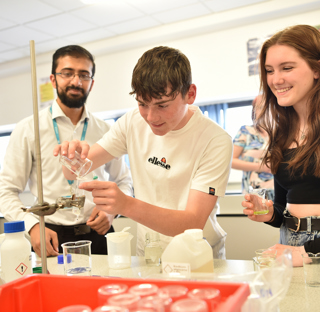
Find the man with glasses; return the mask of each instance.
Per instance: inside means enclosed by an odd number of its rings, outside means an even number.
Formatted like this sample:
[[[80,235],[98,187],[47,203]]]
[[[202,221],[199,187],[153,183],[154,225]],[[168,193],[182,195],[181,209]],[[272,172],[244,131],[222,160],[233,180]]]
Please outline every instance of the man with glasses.
[[[59,48],[53,55],[51,82],[57,93],[57,98],[51,107],[41,110],[39,114],[40,136],[42,165],[43,193],[44,202],[53,203],[60,197],[70,197],[75,191],[76,181],[67,180],[62,173],[58,158],[53,157],[52,150],[56,144],[66,140],[86,140],[89,144],[93,144],[109,131],[110,126],[105,122],[93,116],[87,109],[85,105],[88,96],[94,84],[95,63],[92,55],[82,47],[75,45]],[[19,198],[19,193],[23,192],[28,182],[31,193],[37,198],[37,177],[33,123],[33,118],[29,117],[19,122],[12,133],[4,161],[3,170],[0,176],[0,202],[1,212],[8,221],[25,220],[26,230],[29,234],[34,251],[41,257],[39,221],[36,215],[25,213],[20,209],[23,205]],[[88,240],[92,241],[91,250],[93,254],[107,254],[105,233],[114,231],[112,224],[114,216],[96,209],[91,192],[86,192],[85,206],[79,210],[72,207],[58,210],[53,214],[45,217],[46,225],[45,231],[46,239],[47,256],[55,256],[62,252],[61,244],[68,241]],[[86,176],[87,180],[114,181],[127,196],[132,196],[132,181],[130,172],[123,159],[119,158],[97,168]]]

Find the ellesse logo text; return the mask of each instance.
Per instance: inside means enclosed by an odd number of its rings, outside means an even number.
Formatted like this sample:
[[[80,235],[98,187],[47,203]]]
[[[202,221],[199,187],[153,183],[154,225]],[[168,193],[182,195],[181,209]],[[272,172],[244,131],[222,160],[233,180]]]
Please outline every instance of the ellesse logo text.
[[[153,157],[152,159],[152,157],[148,159],[148,163],[149,162],[155,165],[165,168],[166,170],[170,170],[171,166],[170,165],[166,163],[166,159],[163,156],[160,161],[159,161],[157,157]]]

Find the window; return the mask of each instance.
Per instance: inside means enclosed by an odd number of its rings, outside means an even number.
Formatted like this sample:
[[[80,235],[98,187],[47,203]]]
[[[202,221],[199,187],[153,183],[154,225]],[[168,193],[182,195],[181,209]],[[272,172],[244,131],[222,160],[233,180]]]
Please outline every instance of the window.
[[[244,125],[253,125],[252,116],[252,100],[249,101],[244,101],[229,103],[217,104],[213,104],[199,107],[205,115],[219,124],[223,128],[228,132],[233,140],[235,136],[240,127]],[[242,172],[243,171],[239,170],[231,169],[226,193],[231,194],[238,194],[242,192],[241,188]]]
[[[203,114],[216,122],[229,133],[232,138],[234,137],[241,126],[246,125],[252,125],[252,121],[251,117],[252,113],[252,100],[248,101],[244,101],[231,103],[215,104],[208,105],[202,106],[200,105],[199,107],[203,113]]]
[[[225,130],[229,133],[232,138],[234,138],[237,132],[240,128],[241,126],[246,125],[251,125],[253,124],[251,116],[252,114],[252,107],[251,105],[249,106],[245,106],[231,107],[227,108],[226,112],[225,125]]]

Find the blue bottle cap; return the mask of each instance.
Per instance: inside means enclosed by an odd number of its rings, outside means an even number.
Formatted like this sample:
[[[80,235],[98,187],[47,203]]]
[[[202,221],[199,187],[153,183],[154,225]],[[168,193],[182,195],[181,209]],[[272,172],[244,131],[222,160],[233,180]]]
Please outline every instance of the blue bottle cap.
[[[72,261],[72,255],[71,254],[67,254],[67,263],[71,263]]]
[[[57,259],[58,263],[59,264],[63,264],[64,262],[64,260],[63,255],[58,255]]]
[[[4,223],[4,233],[12,233],[25,231],[25,225],[24,221],[11,221],[13,222],[8,222]]]

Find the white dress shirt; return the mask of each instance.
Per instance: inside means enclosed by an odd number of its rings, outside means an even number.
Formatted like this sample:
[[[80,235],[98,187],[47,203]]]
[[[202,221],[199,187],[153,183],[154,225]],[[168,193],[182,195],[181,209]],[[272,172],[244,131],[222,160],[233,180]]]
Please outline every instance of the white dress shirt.
[[[35,204],[37,200],[37,169],[35,151],[34,124],[33,115],[19,122],[12,133],[3,164],[2,172],[0,174],[0,209],[7,221],[24,220],[27,233],[39,221],[37,215],[24,212],[20,208],[24,206],[18,195],[24,191],[28,182],[31,193],[35,196]],[[98,141],[110,128],[106,122],[93,116],[85,107],[81,118],[77,125],[73,125],[70,119],[64,114],[56,100],[52,106],[52,115],[49,107],[39,112],[39,117],[43,194],[43,200],[50,204],[55,203],[58,197],[71,195],[70,186],[62,172],[62,166],[59,162],[59,157],[53,157],[53,149],[57,142],[53,126],[53,119],[55,118],[59,131],[60,141],[70,141],[74,139],[81,139],[85,119],[88,119],[88,127],[86,132],[85,141],[92,145]],[[98,168],[86,176],[90,180],[95,176],[102,181],[109,180],[117,183],[121,191],[130,196],[133,195],[131,174],[122,157],[114,160]],[[86,193],[85,207],[81,209],[78,217],[73,213],[71,208],[57,210],[54,214],[45,217],[45,222],[60,225],[72,225],[86,223],[95,205],[90,191]]]

